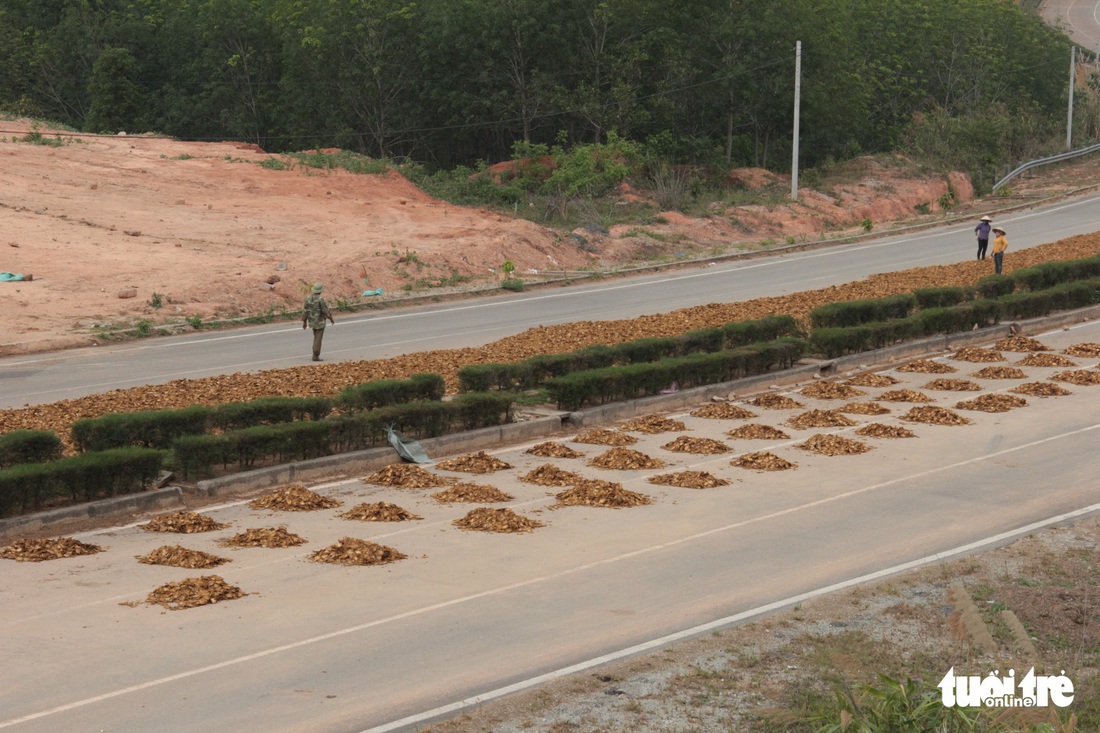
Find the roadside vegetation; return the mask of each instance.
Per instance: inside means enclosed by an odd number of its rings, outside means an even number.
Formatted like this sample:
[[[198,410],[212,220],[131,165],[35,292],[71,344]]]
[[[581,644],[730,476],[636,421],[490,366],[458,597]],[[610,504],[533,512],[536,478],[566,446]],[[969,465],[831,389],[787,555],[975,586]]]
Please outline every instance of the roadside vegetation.
[[[578,210],[607,207],[600,195],[626,178],[648,191],[664,210],[702,208],[715,196],[729,195],[721,175],[733,166],[789,170],[792,146],[795,44],[802,43],[800,152],[807,183],[859,155],[902,153],[935,170],[966,170],[980,195],[1013,164],[1062,149],[1069,40],[1039,19],[1032,5],[983,0],[890,0],[869,5],[830,0],[756,3],[722,0],[678,4],[647,0],[570,0],[561,3],[485,0],[361,0],[339,4],[321,0],[211,0],[195,5],[160,0],[53,3],[11,0],[0,13],[0,108],[11,114],[50,119],[87,133],[160,133],[190,140],[242,140],[275,154],[265,166],[332,165],[373,173],[393,164],[446,200],[497,207],[545,221],[610,220],[611,212],[579,217]],[[1075,141],[1096,140],[1100,113],[1095,76],[1077,90]],[[506,160],[518,161],[499,186],[472,174]],[[352,151],[301,155],[306,150]]]

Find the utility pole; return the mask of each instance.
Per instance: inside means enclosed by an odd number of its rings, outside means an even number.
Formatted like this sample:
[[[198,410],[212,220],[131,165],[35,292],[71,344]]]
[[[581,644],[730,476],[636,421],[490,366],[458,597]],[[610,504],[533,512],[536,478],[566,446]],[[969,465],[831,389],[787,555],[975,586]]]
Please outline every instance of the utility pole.
[[[1068,115],[1066,139],[1066,144],[1067,150],[1072,150],[1072,132],[1075,79],[1075,46],[1071,46],[1071,61],[1070,66]]]
[[[801,66],[801,41],[796,41],[796,52],[794,98],[793,132],[792,155],[792,178],[791,197],[793,201],[798,199],[799,146],[800,124],[800,88]]]

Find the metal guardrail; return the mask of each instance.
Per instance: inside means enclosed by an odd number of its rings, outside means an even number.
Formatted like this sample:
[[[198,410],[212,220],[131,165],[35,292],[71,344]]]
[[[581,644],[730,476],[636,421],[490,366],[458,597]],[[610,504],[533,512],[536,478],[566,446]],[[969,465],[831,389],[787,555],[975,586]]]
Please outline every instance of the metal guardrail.
[[[1006,175],[993,186],[992,191],[995,192],[1005,184],[1021,173],[1032,168],[1051,163],[1059,162],[1095,152],[1100,152],[1100,144],[1096,144],[1082,149],[1069,151],[1056,155],[1028,162],[1021,165]]]

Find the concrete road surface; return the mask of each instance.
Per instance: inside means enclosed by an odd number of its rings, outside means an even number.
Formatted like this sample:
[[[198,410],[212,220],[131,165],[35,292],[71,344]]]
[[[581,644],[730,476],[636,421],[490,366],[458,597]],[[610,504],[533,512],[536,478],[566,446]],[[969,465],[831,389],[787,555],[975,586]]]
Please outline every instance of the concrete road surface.
[[[1002,414],[957,410],[974,424],[950,427],[900,421],[912,404],[881,401],[885,387],[840,402],[800,396],[804,409],[764,410],[751,420],[785,429],[790,440],[732,440],[724,432],[749,422],[677,415],[687,430],[653,435],[636,432],[634,449],[667,463],[662,469],[615,471],[586,465],[607,447],[561,440],[586,455],[583,459],[544,459],[526,453],[527,446],[506,446],[494,455],[513,467],[485,475],[431,470],[454,479],[495,486],[515,497],[502,506],[547,525],[526,535],[461,531],[451,523],[478,504],[441,504],[426,490],[386,488],[349,478],[314,488],[345,503],[341,509],[312,512],[269,512],[235,501],[203,511],[232,528],[204,534],[160,534],[127,525],[79,536],[106,549],[95,555],[38,563],[0,562],[0,730],[22,733],[86,732],[313,731],[332,733],[411,729],[444,709],[607,655],[750,616],[758,609],[909,563],[950,556],[960,547],[1006,538],[1044,520],[1091,511],[1100,506],[1095,459],[1100,386],[1066,385],[1071,396],[1027,399],[1028,405]],[[893,440],[858,438],[874,449],[862,455],[825,456],[796,447],[815,433],[835,433],[855,439],[854,428],[798,430],[783,424],[805,410],[875,399],[892,410],[884,416],[852,415],[858,424],[878,422],[909,427],[918,437]],[[616,510],[593,507],[553,507],[555,489],[526,483],[519,478],[546,462],[594,478],[616,481],[653,499],[654,504]],[[173,580],[217,573],[250,595],[199,608],[171,611],[142,602],[153,589]],[[310,562],[307,555],[346,536],[370,540],[404,552],[408,559],[382,566],[348,567]],[[232,563],[202,571],[137,563],[134,557],[172,543],[229,557]],[[214,542],[247,528],[282,526],[308,539],[308,545],[284,549],[227,549]],[[959,371],[945,376],[977,381],[985,393],[1002,393],[1025,382],[1045,381],[1063,369],[1026,366],[1027,379],[979,379],[970,375],[987,364],[944,359]],[[403,523],[361,523],[336,516],[356,503],[390,501],[423,518]],[[732,483],[709,491],[654,485],[646,477],[688,469],[707,471]],[[892,389],[922,390],[945,408],[979,393],[926,390],[935,375],[888,372],[902,381]],[[756,472],[731,466],[733,457],[763,449],[798,464],[790,471]],[[681,454],[662,447],[680,435],[723,440],[732,451],[718,455]],[[1050,347],[1100,341],[1099,324],[1039,336]],[[1075,358],[1078,368],[1095,368],[1096,359]],[[1006,366],[1025,355],[1007,354]]]
[[[585,285],[372,313],[337,315],[337,324],[326,331],[324,357],[329,360],[378,359],[419,351],[482,345],[536,326],[582,321],[622,319],[698,305],[788,294],[853,281],[871,274],[972,259],[975,255],[974,222],[968,220],[932,230],[785,255],[722,263],[709,267],[601,281]],[[35,404],[139,385],[164,383],[172,380],[309,364],[309,338],[295,322],[150,340],[46,354],[0,359],[0,409]],[[1007,229],[1012,252],[1097,229],[1097,196],[1085,196],[1031,211],[997,216],[997,223]]]

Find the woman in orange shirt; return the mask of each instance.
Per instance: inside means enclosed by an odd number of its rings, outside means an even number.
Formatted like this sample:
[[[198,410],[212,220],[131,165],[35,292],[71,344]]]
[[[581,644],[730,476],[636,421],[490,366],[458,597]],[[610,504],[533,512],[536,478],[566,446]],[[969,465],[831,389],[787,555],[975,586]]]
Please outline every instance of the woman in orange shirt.
[[[1008,246],[1005,229],[995,228],[991,231],[996,235],[992,247],[992,253],[994,261],[996,274],[1001,274],[1002,270],[1004,254]]]

